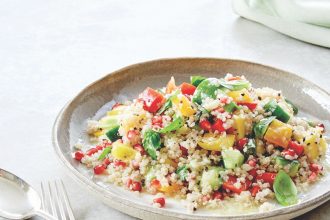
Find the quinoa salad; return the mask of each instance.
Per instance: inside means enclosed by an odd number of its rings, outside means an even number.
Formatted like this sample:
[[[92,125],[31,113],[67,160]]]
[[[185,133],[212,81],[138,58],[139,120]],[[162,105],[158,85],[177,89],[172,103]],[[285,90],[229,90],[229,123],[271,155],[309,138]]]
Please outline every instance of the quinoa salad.
[[[279,91],[267,87],[255,89],[244,76],[235,76],[228,74],[223,78],[207,78],[200,76],[192,76],[189,83],[185,81],[178,86],[172,76],[165,88],[146,88],[133,100],[115,104],[98,120],[88,119],[86,129],[89,139],[89,144],[78,142],[74,147],[73,158],[92,170],[95,177],[102,177],[102,181],[120,186],[136,193],[145,193],[153,195],[150,204],[158,208],[166,207],[166,199],[182,200],[190,213],[200,209],[222,209],[231,203],[234,209],[255,207],[259,212],[271,210],[278,206],[289,206],[301,202],[299,195],[322,179],[326,172],[327,165],[324,159],[327,151],[327,138],[324,134],[325,130],[323,123],[297,116],[298,108]]]

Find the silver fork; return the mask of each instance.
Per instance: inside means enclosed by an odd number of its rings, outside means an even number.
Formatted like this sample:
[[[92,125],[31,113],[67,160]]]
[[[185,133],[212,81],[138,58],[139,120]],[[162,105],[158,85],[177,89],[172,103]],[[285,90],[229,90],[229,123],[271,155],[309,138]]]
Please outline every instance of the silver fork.
[[[47,212],[54,216],[56,219],[65,220],[75,220],[71,206],[63,183],[61,179],[56,181],[50,182],[50,181],[46,183],[41,182],[42,202],[42,209]]]

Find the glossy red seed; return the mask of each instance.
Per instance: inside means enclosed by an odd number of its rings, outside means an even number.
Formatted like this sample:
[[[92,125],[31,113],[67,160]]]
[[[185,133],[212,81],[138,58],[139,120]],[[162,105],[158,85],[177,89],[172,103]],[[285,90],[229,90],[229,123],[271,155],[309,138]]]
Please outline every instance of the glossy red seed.
[[[247,164],[253,167],[255,167],[257,163],[257,160],[254,158],[253,158],[249,160],[248,159]]]
[[[105,166],[102,164],[95,166],[94,169],[94,174],[98,175],[102,174],[105,170]]]
[[[111,162],[109,158],[105,158],[103,161],[103,165],[108,166]]]
[[[297,142],[290,140],[288,144],[288,147],[291,149],[299,156],[304,152],[304,146],[297,143]]]
[[[260,191],[260,187],[257,185],[255,185],[255,187],[254,185],[250,191],[252,196],[255,197],[258,192]]]
[[[180,149],[182,153],[182,156],[186,156],[184,157],[188,156],[188,149],[187,149],[184,147],[180,146]]]
[[[311,163],[309,166],[309,167],[312,172],[316,172],[317,173],[323,170],[323,166],[320,165],[315,163]]]
[[[158,197],[160,198],[155,198],[153,201],[153,203],[156,203],[160,205],[160,207],[164,207],[165,205],[165,198],[163,197]]]
[[[130,130],[129,132],[128,130],[127,137],[129,141],[130,141],[132,145],[139,144],[141,141],[140,132],[136,130]]]
[[[114,166],[117,167],[121,166],[121,167],[125,168],[126,167],[126,163],[122,161],[118,160],[115,160],[114,162]]]
[[[82,161],[80,160],[84,157],[84,153],[81,151],[76,151],[74,154],[74,159],[79,160],[77,161]]]
[[[153,188],[158,189],[161,187],[160,181],[156,179],[153,179],[150,183],[151,187],[155,187]]]
[[[212,129],[212,125],[211,124],[207,119],[204,119],[199,122],[199,126],[205,131],[210,131]]]
[[[325,131],[325,125],[322,123],[320,123],[316,126],[319,127],[323,129],[322,132],[323,134]]]
[[[130,187],[131,189],[131,190],[135,191],[139,191],[139,193],[142,189],[142,186],[140,182],[134,181],[133,181]]]
[[[219,133],[224,131],[225,131],[225,130],[223,126],[223,121],[219,119],[216,119],[211,128],[213,129],[211,130],[218,131]]]

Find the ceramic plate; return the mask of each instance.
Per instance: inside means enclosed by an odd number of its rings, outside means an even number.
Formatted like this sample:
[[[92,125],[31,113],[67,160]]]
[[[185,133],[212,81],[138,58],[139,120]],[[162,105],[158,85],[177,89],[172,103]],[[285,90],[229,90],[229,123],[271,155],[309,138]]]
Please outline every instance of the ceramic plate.
[[[327,175],[310,189],[308,193],[300,195],[300,202],[296,205],[288,207],[280,207],[270,212],[238,215],[225,215],[218,211],[210,210],[199,210],[193,213],[188,213],[181,202],[168,199],[166,207],[162,209],[151,207],[152,195],[137,195],[131,192],[109,184],[104,186],[99,179],[94,179],[92,173],[71,157],[72,147],[80,137],[84,137],[84,132],[87,118],[100,118],[105,111],[104,107],[117,101],[122,101],[134,98],[147,86],[155,88],[164,86],[172,74],[178,83],[189,80],[190,75],[201,75],[209,77],[222,77],[228,72],[239,75],[244,74],[255,87],[263,87],[268,86],[280,90],[299,107],[300,113],[325,121],[326,127],[330,127],[329,119],[330,115],[329,94],[317,86],[293,74],[274,68],[254,63],[244,61],[223,59],[195,58],[179,58],[158,60],[132,65],[112,73],[86,87],[64,107],[57,117],[53,130],[53,144],[57,155],[72,177],[111,207],[138,218],[147,219],[235,219],[260,219],[264,218],[277,219],[286,219],[298,216],[326,202],[330,197],[330,175]]]

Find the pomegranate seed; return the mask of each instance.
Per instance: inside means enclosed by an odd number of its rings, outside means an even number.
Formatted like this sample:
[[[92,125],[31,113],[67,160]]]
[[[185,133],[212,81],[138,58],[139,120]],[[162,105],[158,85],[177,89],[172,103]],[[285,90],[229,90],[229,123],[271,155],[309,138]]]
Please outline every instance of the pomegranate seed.
[[[94,167],[94,174],[98,175],[103,173],[105,170],[105,168],[103,164],[101,164]]]
[[[242,151],[244,147],[248,142],[248,138],[240,138],[242,139],[238,140],[237,145],[236,149],[237,147],[237,149]]]
[[[223,121],[219,119],[215,119],[217,120],[213,123],[212,128],[214,131],[218,131],[219,133],[225,131],[224,127],[223,126]]]
[[[100,145],[99,145],[95,147],[98,151],[105,149],[104,148],[104,146]]]
[[[124,168],[126,167],[126,163],[122,161],[119,160],[115,160],[114,162],[114,166],[117,167],[122,166],[120,167]]]
[[[322,128],[322,133],[326,132],[325,131],[325,125],[322,123],[320,123],[316,126]]]
[[[233,127],[231,127],[226,130],[226,134],[234,134],[235,132],[235,128]]]
[[[182,153],[182,156],[186,156],[184,157],[188,156],[188,150],[184,147],[180,146],[180,149]]]
[[[79,160],[77,161],[82,161],[80,160],[84,157],[84,153],[81,151],[76,151],[74,154],[74,159]]]
[[[145,155],[145,149],[139,144],[137,144],[132,147],[139,152],[140,152],[141,155]]]
[[[160,205],[160,207],[164,207],[165,205],[165,198],[163,197],[158,197],[160,198],[155,198],[153,201],[153,203],[156,203]]]
[[[255,168],[253,169],[249,171],[248,170],[249,175],[253,176],[253,178],[256,178],[257,174],[257,170]]]
[[[130,187],[131,189],[131,190],[135,191],[139,191],[139,193],[142,189],[141,183],[136,181],[133,181]]]
[[[212,196],[214,198],[212,199],[218,200],[222,200],[223,198],[223,194],[221,192],[217,191],[215,191]]]

